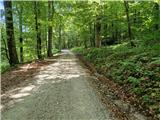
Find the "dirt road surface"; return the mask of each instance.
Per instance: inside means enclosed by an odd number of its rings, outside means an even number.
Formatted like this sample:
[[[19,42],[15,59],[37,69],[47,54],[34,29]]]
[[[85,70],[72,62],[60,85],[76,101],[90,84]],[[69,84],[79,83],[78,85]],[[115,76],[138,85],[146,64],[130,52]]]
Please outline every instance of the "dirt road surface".
[[[91,86],[87,80],[92,78],[90,74],[87,71],[87,69],[83,68],[79,61],[71,52],[67,50],[63,50],[61,55],[56,62],[45,67],[40,70],[40,72],[33,77],[33,82],[30,82],[25,86],[15,89],[8,93],[8,96],[12,99],[7,105],[3,106],[2,113],[2,120],[110,120],[114,119],[111,113],[105,109],[97,95],[95,90]]]

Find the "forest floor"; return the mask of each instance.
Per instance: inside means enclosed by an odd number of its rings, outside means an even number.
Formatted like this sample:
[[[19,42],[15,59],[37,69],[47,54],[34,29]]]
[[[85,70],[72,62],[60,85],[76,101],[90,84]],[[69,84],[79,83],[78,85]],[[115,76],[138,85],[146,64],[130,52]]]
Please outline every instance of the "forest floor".
[[[107,88],[109,92],[105,91],[105,95],[107,99],[105,97],[105,102],[102,102],[103,98],[98,92],[104,89],[100,89],[104,86],[98,82],[99,78],[91,73],[84,65],[84,64],[77,59],[71,52],[67,50],[63,50],[61,54],[58,58],[54,58],[45,60],[29,64],[22,65],[15,69],[2,74],[2,108],[2,119],[5,120],[53,120],[53,119],[58,120],[58,119],[65,120],[78,120],[76,119],[85,120],[146,120],[149,119],[135,110],[137,109],[126,103],[117,98],[115,93],[108,88]]]

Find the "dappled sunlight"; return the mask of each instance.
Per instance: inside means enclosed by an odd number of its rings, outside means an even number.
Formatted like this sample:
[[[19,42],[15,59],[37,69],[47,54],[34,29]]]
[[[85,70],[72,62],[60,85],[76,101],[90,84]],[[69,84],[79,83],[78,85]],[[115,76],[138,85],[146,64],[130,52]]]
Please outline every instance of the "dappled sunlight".
[[[125,47],[127,47],[125,46],[129,43],[127,42],[126,42],[119,44],[110,46],[109,48],[113,49],[114,50],[119,49]]]
[[[6,93],[2,95],[1,94],[1,98],[3,101],[3,105],[1,105],[1,109],[6,108],[4,107],[9,106],[17,102],[20,102],[24,100],[24,99],[21,98],[26,97],[30,95],[31,95],[31,91],[35,88],[37,87],[34,85],[28,85],[30,86],[20,87],[19,87],[15,89],[11,90]]]
[[[75,61],[77,61],[77,59],[61,59],[58,61],[63,62],[71,62],[68,64],[76,64]],[[73,61],[74,61],[75,62],[73,62]]]
[[[4,105],[1,104],[0,106],[0,110],[4,108]]]
[[[79,75],[66,75],[68,76],[65,75],[63,76],[57,76],[57,80],[52,81],[51,83],[59,83],[64,82],[70,80],[74,80],[72,79],[76,80],[80,80],[78,79],[73,79],[75,78],[79,78],[81,76]]]
[[[26,69],[30,68],[30,64],[29,64],[19,67],[23,70],[28,70]]]
[[[24,97],[30,95],[29,93],[18,93],[20,94],[11,95],[10,98],[19,98]]]
[[[34,88],[36,87],[33,85],[29,85],[31,86],[24,87],[24,88],[19,91],[22,92],[26,92],[30,91]]]
[[[78,60],[76,59],[74,55],[71,55],[67,56],[67,54],[63,56],[62,56],[55,61],[57,62],[54,63],[41,68],[39,72],[37,73],[31,78],[33,82],[28,84],[27,86],[24,86],[16,88],[10,91],[3,95],[1,95],[8,99],[9,99],[9,103],[8,101],[9,106],[17,102],[20,102],[24,100],[24,97],[30,96],[30,95],[34,94],[35,91],[39,91],[40,87],[44,84],[59,84],[63,83],[67,81],[67,82],[71,80],[79,80],[74,78],[82,78],[82,76],[87,76],[85,70],[81,70],[84,69],[78,64],[77,63]],[[29,65],[25,66],[24,65],[23,69],[28,69],[29,67]],[[6,103],[5,105],[4,104],[2,108],[5,107]]]
[[[77,59],[75,57],[71,56],[69,56],[73,58],[72,59],[66,58],[66,59],[62,57],[63,58],[58,59],[56,63],[52,64],[51,65],[46,67],[35,76],[34,79],[36,79],[38,85],[39,84],[41,85],[49,82],[55,83],[58,83],[62,81],[80,77],[81,75],[85,75],[86,74],[84,70],[84,72],[80,72],[82,68],[79,66],[80,67],[74,66],[78,63],[76,63]]]
[[[16,88],[12,90],[8,91],[11,93],[14,93],[22,89],[20,88],[22,87],[17,87],[19,88]],[[4,95],[6,94],[1,94]]]

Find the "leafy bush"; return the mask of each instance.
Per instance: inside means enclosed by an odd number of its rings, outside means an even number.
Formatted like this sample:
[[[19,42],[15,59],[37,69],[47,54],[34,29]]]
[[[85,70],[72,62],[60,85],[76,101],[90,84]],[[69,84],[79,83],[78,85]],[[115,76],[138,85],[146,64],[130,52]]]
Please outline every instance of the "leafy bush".
[[[10,67],[9,63],[7,62],[3,62],[0,64],[1,66],[1,73],[3,73],[9,69]]]
[[[52,48],[52,53],[55,54],[61,51],[55,48],[53,50]]]
[[[71,51],[77,53],[78,54],[82,54],[84,49],[83,47],[75,47],[71,49]]]

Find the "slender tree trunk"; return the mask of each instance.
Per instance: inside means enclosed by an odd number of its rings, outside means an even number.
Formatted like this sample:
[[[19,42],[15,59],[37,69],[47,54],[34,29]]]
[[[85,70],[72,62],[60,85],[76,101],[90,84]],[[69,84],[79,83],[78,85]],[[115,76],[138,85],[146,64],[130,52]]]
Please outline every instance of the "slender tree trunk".
[[[94,21],[93,28],[93,42],[94,40],[93,45],[95,48],[96,44],[95,46],[96,42],[95,44],[96,39],[96,35],[95,37],[96,33],[96,26]]]
[[[128,34],[130,41],[131,46],[135,46],[133,42],[131,41],[132,39],[131,24],[129,14],[129,6],[128,1],[126,1],[124,0],[124,4],[127,18],[128,30]]]
[[[154,3],[154,11],[155,25],[154,26],[155,30],[158,30],[159,29],[159,25],[160,21],[159,23],[160,11],[159,4],[158,3]]]
[[[61,50],[62,43],[60,42],[62,41],[61,36],[62,25],[61,24],[61,19],[60,17],[59,29],[59,50]]]
[[[115,40],[117,43],[118,39],[118,29],[116,25],[115,30]]]
[[[101,47],[101,42],[100,31],[101,29],[100,18],[97,18],[96,21],[96,26],[95,24],[96,28],[95,27],[96,32],[95,39],[96,39],[95,44],[96,42],[96,47],[99,47],[97,48]]]
[[[38,59],[41,59],[42,58],[41,51],[41,36],[40,27],[40,23],[38,21],[38,16],[40,13],[40,8],[39,10],[37,1],[34,2],[35,6],[35,25],[36,29],[37,41],[37,55]]]
[[[19,63],[18,57],[16,49],[14,34],[13,20],[12,11],[12,2],[10,1],[4,1],[5,14],[6,28],[7,39],[9,54],[9,59],[10,57],[9,61],[10,65],[14,65],[18,63]]]
[[[115,41],[114,30],[114,23],[112,21],[112,31],[111,29],[112,33],[112,40]]]
[[[44,53],[47,58],[46,54],[47,56],[46,52],[47,54],[47,41],[48,43],[47,38],[48,34],[47,30],[48,31],[47,27],[49,26],[45,26],[44,35],[44,41],[45,39],[44,46]]]
[[[48,28],[48,48],[47,53],[48,57],[51,57],[52,55],[52,27],[51,23],[53,15],[52,9],[53,11],[52,6],[53,8],[53,2],[52,1],[48,1],[48,19],[49,23]]]
[[[90,23],[89,26],[90,38],[89,37],[90,41],[90,46],[93,47],[94,45],[94,39],[92,33],[92,23]]]
[[[19,39],[20,43],[20,62],[23,63],[23,40],[22,33],[23,35],[22,30],[22,16],[23,8],[21,4],[19,14],[19,25],[20,35]]]
[[[159,40],[158,31],[160,27],[159,24],[160,26],[160,21],[159,23],[160,19],[159,21],[160,15],[160,8],[159,4],[155,2],[154,5],[154,10],[153,8],[154,16],[154,40],[157,40],[155,41]]]
[[[7,45],[2,33],[3,29],[3,26],[1,29],[1,39],[4,44],[4,49],[7,60],[9,61],[9,57],[8,52]],[[1,47],[1,49],[2,49],[2,48]]]

